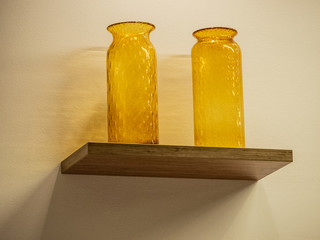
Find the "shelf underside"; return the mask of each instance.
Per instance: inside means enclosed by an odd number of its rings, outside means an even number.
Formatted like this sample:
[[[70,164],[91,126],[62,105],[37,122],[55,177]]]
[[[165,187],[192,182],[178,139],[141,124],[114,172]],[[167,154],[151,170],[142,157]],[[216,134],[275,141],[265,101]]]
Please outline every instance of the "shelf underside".
[[[292,150],[286,150],[260,149],[236,148],[225,148],[182,146],[177,146],[138,144],[95,143],[88,143],[82,147],[62,162],[61,167],[62,174],[71,174],[103,175],[126,176],[164,177],[183,178],[229,179],[254,180],[258,180],[268,175],[286,165],[292,161]]]

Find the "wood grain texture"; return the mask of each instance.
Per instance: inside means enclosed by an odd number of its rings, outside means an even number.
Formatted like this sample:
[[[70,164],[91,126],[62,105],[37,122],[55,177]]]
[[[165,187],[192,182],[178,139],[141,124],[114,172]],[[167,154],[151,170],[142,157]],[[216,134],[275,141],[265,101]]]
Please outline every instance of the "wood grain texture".
[[[182,146],[177,146],[137,144],[97,143],[87,143],[61,163],[61,171],[65,174],[111,175],[120,176],[170,177],[179,178],[229,179],[258,180],[264,177],[286,165],[292,161],[292,150],[286,150],[260,149],[238,148],[225,148]]]

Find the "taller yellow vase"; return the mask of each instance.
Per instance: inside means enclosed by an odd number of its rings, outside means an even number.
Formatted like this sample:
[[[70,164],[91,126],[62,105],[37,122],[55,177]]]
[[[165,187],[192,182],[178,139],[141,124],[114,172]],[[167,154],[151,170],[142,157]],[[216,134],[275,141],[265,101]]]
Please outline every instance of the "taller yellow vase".
[[[157,87],[156,64],[156,53],[154,48],[149,39],[150,32],[155,29],[155,26],[149,23],[139,22],[123,22],[108,26],[107,30],[113,34],[113,41],[108,50],[107,57],[107,81],[108,127],[108,142],[135,143],[150,143],[148,144],[158,143],[159,139],[158,134],[158,100]]]
[[[192,48],[193,97],[194,105],[194,119],[195,145],[200,146],[227,147],[233,147],[240,148],[245,147],[244,116],[243,107],[242,73],[240,48],[233,38],[237,33],[236,29],[216,27],[212,28],[201,29],[194,32],[193,35],[198,41]]]

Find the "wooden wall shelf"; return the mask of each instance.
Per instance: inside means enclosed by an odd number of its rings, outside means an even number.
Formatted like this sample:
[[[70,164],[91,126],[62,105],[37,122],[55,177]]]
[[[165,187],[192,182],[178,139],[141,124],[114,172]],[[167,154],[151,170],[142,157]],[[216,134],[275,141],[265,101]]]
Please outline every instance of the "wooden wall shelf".
[[[71,155],[61,163],[61,171],[65,174],[109,175],[120,176],[170,177],[181,178],[231,179],[252,180],[258,180],[270,174],[284,166],[292,162],[292,150],[286,150],[259,149],[239,148],[224,148],[165,145],[133,144],[101,143],[87,143],[82,147]]]

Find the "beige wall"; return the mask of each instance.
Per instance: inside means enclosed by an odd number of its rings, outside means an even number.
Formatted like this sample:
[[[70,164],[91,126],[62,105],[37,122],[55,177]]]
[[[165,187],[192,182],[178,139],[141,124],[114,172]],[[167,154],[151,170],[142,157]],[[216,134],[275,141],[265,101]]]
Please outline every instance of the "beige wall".
[[[176,1],[172,0],[154,1],[139,0],[135,1],[98,0],[86,1],[42,1],[38,0],[20,1],[3,0],[0,9],[0,62],[0,117],[1,121],[0,170],[0,240],[80,240],[84,239],[137,240],[210,240],[214,239],[233,240],[316,240],[320,239],[320,164],[318,150],[320,143],[320,70],[319,66],[320,52],[320,1],[313,0],[227,1]],[[142,20],[154,23],[158,28],[151,35],[158,54],[160,137],[161,144],[193,144],[190,49],[195,42],[191,35],[193,30],[209,26],[227,26],[236,28],[239,32],[236,39],[243,51],[244,97],[247,147],[276,148],[294,149],[294,163],[257,182],[116,177],[80,176],[62,175],[58,173],[59,163],[72,152],[88,141],[106,141],[106,96],[105,59],[106,47],[111,43],[111,35],[104,29],[108,24],[126,20]]]

